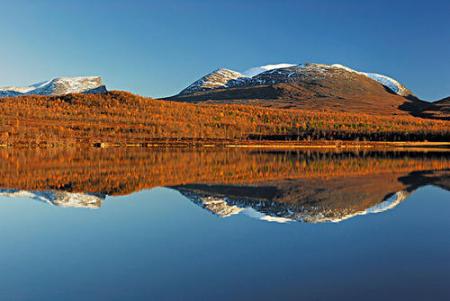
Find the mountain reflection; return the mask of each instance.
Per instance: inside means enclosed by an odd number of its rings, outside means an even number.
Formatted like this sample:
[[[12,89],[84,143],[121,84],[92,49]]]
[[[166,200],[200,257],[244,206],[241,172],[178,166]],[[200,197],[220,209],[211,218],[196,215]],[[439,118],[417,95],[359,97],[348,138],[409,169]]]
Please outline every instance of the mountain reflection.
[[[299,221],[311,223],[336,222],[360,215],[378,213],[394,208],[403,202],[417,189],[426,185],[434,185],[450,191],[450,152],[360,151],[257,151],[227,150],[144,149],[132,148],[128,149],[112,148],[108,149],[43,149],[39,150],[21,149],[3,149],[0,153],[0,197],[15,197],[28,198],[63,207],[100,208],[106,196],[125,195],[144,189],[161,186],[169,187],[178,191],[192,202],[218,216],[223,217],[240,214],[267,221],[282,222]]]
[[[62,207],[90,208],[100,208],[105,196],[100,194],[78,193],[74,193],[70,192],[53,190],[45,191],[29,191],[13,189],[0,189],[0,197],[19,198],[27,198],[32,199],[49,204]]]

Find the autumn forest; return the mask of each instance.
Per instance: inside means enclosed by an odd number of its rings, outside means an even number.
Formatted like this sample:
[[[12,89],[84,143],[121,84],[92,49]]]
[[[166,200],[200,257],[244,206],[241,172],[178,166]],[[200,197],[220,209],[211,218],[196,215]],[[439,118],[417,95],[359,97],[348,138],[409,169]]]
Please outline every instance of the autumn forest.
[[[181,103],[158,100],[142,97],[125,92],[114,91],[103,94],[74,94],[62,96],[28,96],[12,98],[4,98],[0,100],[0,144],[13,146],[28,145],[51,145],[146,144],[155,142],[174,141],[281,141],[340,140],[367,141],[445,141],[450,136],[450,122],[441,120],[424,119],[406,116],[380,116],[364,114],[309,111],[290,109],[276,109],[242,105],[196,104]]]

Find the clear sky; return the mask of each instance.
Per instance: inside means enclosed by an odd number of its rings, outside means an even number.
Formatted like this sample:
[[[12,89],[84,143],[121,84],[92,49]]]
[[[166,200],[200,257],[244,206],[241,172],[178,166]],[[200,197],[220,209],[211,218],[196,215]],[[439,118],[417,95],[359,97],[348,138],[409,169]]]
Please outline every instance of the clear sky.
[[[240,71],[256,66],[274,63],[340,63],[361,71],[379,72],[396,78],[422,98],[434,100],[450,96],[450,0],[406,1],[383,0],[373,1],[350,0],[308,1],[262,1],[229,0],[225,1],[199,0],[157,0],[153,1],[81,0],[66,1],[56,0],[0,0],[0,86],[28,84],[60,76],[101,75],[110,89],[126,90],[146,96],[160,97],[174,94],[203,75],[219,67],[225,67]]]

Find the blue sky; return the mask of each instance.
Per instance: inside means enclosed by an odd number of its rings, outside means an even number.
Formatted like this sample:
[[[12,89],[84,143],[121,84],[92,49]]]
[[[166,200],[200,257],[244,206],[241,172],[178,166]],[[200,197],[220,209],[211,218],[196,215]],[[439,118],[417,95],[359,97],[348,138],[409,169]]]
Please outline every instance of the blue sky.
[[[422,98],[434,100],[450,96],[450,1],[388,1],[384,0],[372,1],[282,1],[246,1],[242,0],[214,1],[198,0],[156,1],[101,1],[0,0],[0,86],[27,84],[60,76],[101,75],[110,89],[128,90],[141,95],[159,97],[174,94],[206,73],[220,67],[242,71],[254,66],[275,63],[299,63],[308,62],[345,64],[357,70],[383,73],[397,79]]]

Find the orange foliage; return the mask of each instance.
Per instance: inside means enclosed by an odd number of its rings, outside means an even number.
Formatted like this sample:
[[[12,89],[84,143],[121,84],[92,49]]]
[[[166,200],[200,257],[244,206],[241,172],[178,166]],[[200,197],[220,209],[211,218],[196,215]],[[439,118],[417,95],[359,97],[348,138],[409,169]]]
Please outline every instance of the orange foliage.
[[[199,105],[156,100],[139,96],[124,92],[111,92],[104,94],[87,95],[77,94],[51,97],[33,96],[0,99],[0,144],[16,145],[25,144],[43,144],[66,145],[105,143],[123,144],[134,143],[148,143],[159,141],[203,140],[306,140],[327,139],[397,141],[448,140],[450,132],[450,122],[403,116],[379,116],[349,113],[307,111],[295,109],[276,109],[245,105],[229,105],[209,104]]]

